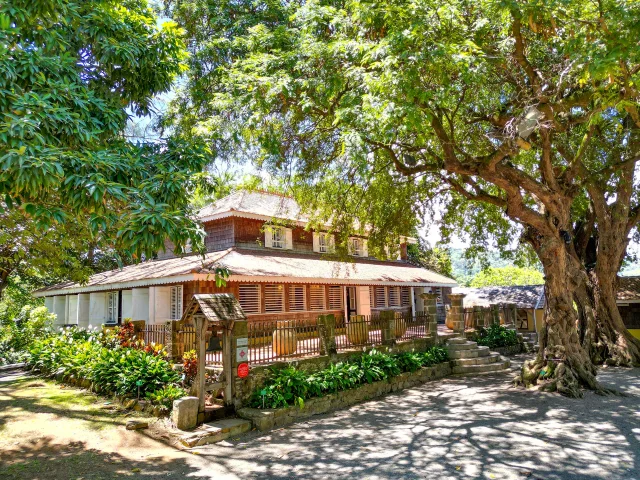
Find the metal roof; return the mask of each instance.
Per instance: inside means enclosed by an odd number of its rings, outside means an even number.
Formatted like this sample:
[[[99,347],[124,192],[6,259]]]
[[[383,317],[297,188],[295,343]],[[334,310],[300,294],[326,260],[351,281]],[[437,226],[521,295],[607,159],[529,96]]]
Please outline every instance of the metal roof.
[[[35,292],[35,296],[45,296],[116,290],[155,285],[193,281],[214,280],[215,267],[226,267],[230,272],[229,281],[283,283],[308,283],[374,285],[440,286],[451,287],[457,285],[454,280],[426,269],[401,262],[360,259],[355,258],[351,261],[330,257],[326,255],[231,248],[225,251],[208,253],[204,256],[194,255],[171,259],[150,261],[94,275],[83,285],[71,282],[46,287]]]
[[[488,306],[492,304],[507,303],[514,303],[520,308],[544,308],[538,305],[542,296],[544,298],[544,285],[528,285],[524,286],[498,286],[474,288],[470,287],[455,287],[452,292],[466,295],[463,301],[465,307],[480,306]]]

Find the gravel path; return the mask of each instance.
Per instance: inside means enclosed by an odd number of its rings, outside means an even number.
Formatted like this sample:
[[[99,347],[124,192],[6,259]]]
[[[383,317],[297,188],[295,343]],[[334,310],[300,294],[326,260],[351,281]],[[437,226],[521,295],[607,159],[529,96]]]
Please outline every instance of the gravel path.
[[[138,433],[122,432],[123,438],[140,438],[140,447],[131,452],[123,448],[109,454],[101,451],[114,448],[90,446],[97,456],[115,456],[121,470],[83,473],[83,478],[116,478],[123,475],[147,478],[221,479],[225,478],[380,479],[414,478],[431,479],[573,479],[640,480],[640,369],[631,370],[609,368],[601,370],[600,382],[624,392],[627,396],[598,396],[588,392],[582,400],[567,399],[558,395],[511,388],[512,373],[478,377],[449,378],[362,404],[334,414],[315,417],[311,420],[265,434],[254,433],[235,440],[183,452],[166,447]],[[15,465],[28,459],[28,452],[17,449],[0,456],[0,461],[9,460]],[[76,439],[76,455],[82,455],[91,442],[81,437]],[[63,477],[44,476],[22,478],[78,478],[70,475]],[[3,413],[0,407],[0,426]]]

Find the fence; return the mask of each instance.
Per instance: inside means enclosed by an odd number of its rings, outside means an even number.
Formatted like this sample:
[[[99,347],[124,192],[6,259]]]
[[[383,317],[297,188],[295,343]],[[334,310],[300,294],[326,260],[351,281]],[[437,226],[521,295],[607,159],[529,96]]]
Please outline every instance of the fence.
[[[335,341],[337,351],[346,350],[355,347],[372,346],[378,344],[382,344],[382,327],[379,315],[372,316],[356,315],[346,321],[336,322]]]
[[[153,343],[158,344],[167,345],[171,344],[171,325],[163,324],[155,324],[153,325],[145,325],[144,327],[137,331],[137,338],[144,341],[147,344]]]
[[[512,304],[497,304],[487,307],[468,307],[463,310],[465,329],[474,329],[482,327],[487,327],[495,323],[511,326],[516,326],[518,314],[516,305]]]
[[[249,364],[265,364],[287,359],[297,358],[312,355],[319,355],[321,351],[321,345],[318,327],[317,319],[297,319],[283,320],[265,320],[249,321],[247,325],[248,329],[249,357]]]

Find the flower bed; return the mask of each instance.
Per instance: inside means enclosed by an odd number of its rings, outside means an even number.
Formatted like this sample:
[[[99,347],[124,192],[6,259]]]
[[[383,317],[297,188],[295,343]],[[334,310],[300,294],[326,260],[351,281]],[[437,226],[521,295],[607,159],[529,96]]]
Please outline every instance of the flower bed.
[[[307,399],[347,390],[366,384],[370,384],[391,378],[407,372],[415,372],[422,368],[442,363],[448,361],[448,353],[443,347],[435,346],[424,352],[407,352],[393,355],[373,350],[355,359],[331,365],[327,368],[313,373],[309,373],[291,366],[279,369],[272,369],[264,384],[253,392],[249,406],[257,408],[283,408],[292,405],[303,407]]]
[[[90,388],[98,393],[115,395],[121,398],[146,398],[147,402],[169,411],[173,401],[186,395],[185,391],[179,386],[180,374],[172,369],[172,365],[166,358],[166,352],[158,345],[130,344],[120,330],[110,331],[89,331],[74,327],[35,342],[31,346],[28,364],[31,368],[49,376],[55,376],[57,380],[65,381]]]

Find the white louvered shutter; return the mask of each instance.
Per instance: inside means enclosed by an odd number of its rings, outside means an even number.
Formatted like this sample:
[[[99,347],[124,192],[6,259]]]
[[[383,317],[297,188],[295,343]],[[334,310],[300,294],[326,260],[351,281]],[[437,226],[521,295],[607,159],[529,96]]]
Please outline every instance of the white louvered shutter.
[[[259,314],[261,309],[260,286],[253,284],[241,284],[239,287],[239,302],[245,314]]]
[[[329,253],[334,253],[335,251],[335,236],[332,234],[327,234],[327,248]]]
[[[172,286],[170,294],[171,295],[170,304],[170,316],[172,320],[179,320],[182,316],[182,305],[183,289],[182,284],[178,286]]]
[[[367,240],[361,240],[361,256],[364,257],[368,257]]]
[[[272,248],[273,242],[273,232],[271,227],[267,227],[265,230],[265,247],[268,248]]]
[[[314,232],[313,235],[313,250],[314,252],[318,252],[320,251],[319,244],[319,234]]]
[[[310,310],[325,310],[325,289],[324,285],[310,285]]]
[[[292,250],[293,246],[292,229],[286,228],[285,231],[286,238],[285,249]]]

